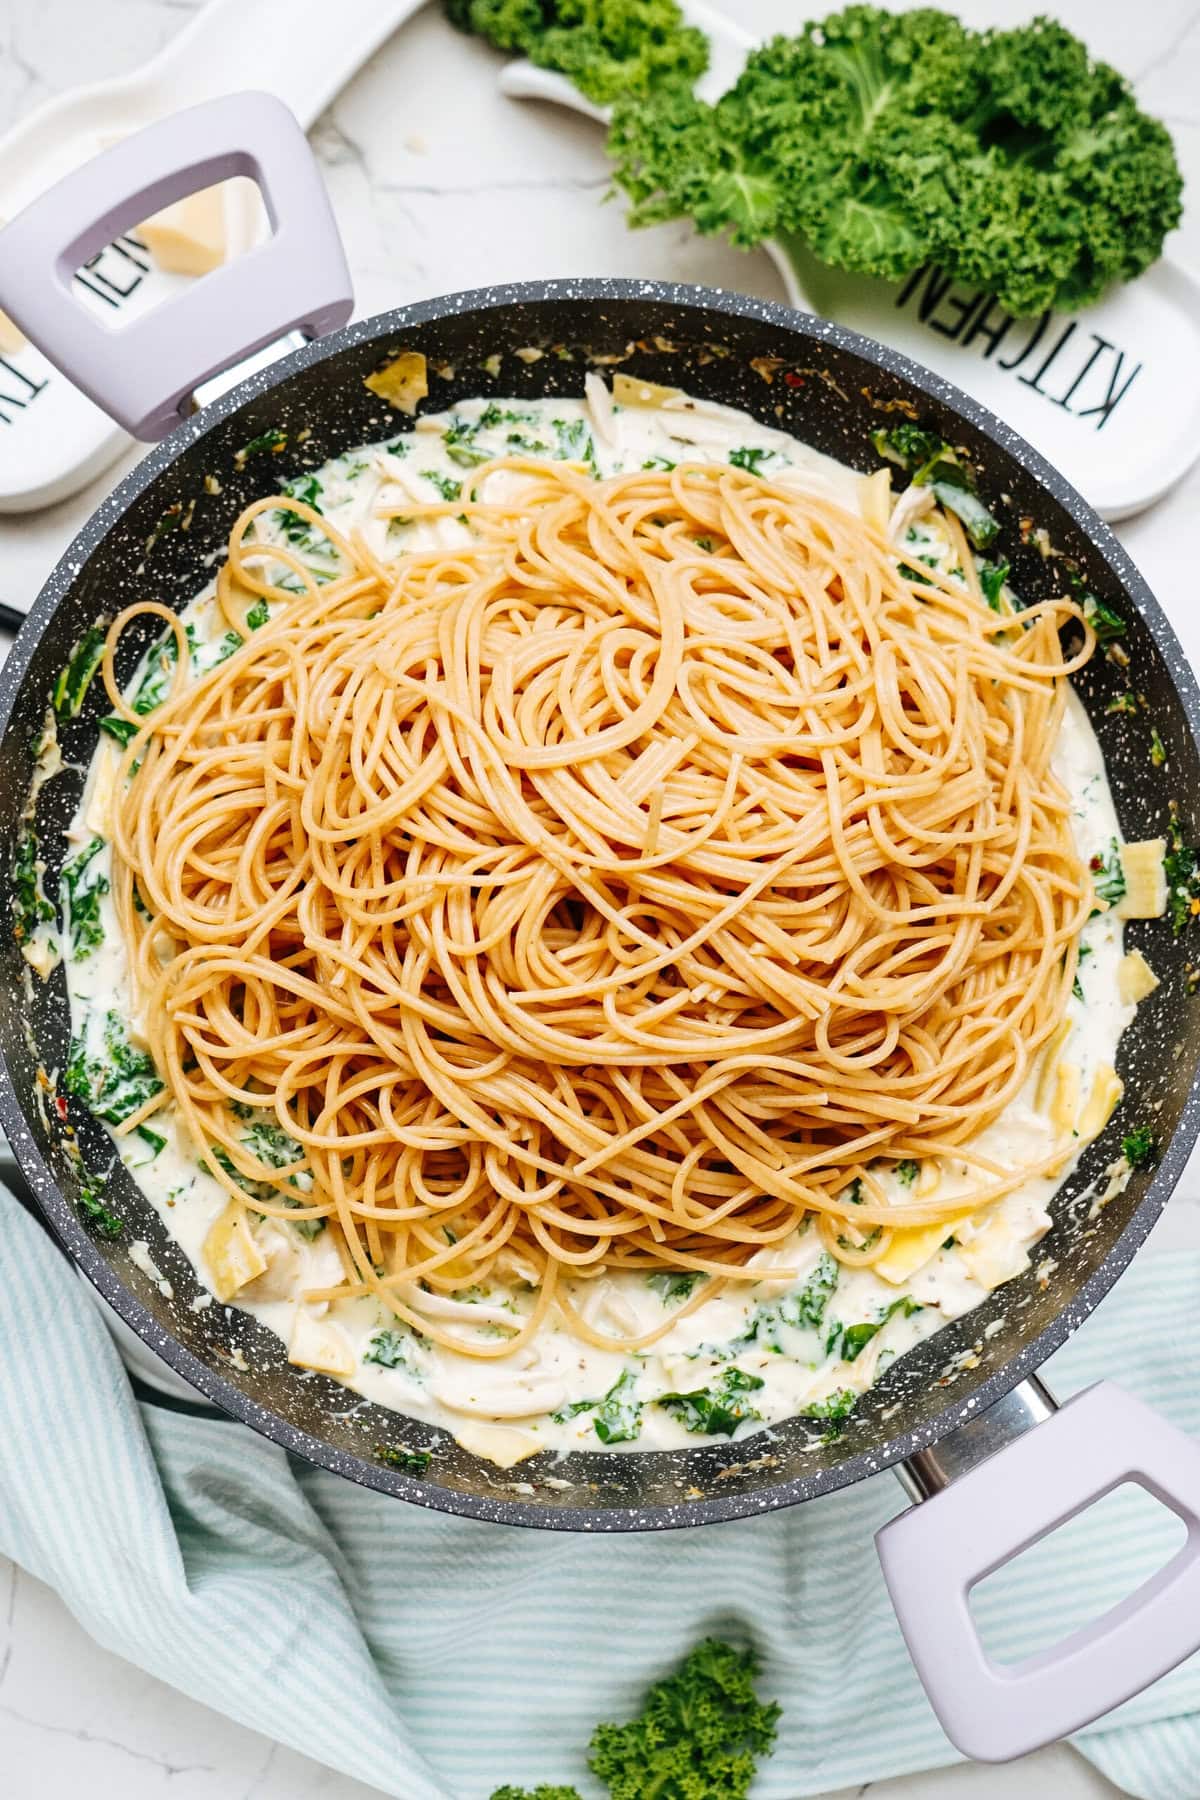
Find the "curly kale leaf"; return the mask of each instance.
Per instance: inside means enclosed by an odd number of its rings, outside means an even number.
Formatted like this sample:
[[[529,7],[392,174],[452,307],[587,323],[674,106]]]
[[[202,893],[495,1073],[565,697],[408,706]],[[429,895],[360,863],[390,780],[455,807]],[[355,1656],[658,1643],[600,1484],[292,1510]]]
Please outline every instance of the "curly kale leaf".
[[[1182,182],[1170,134],[1162,124],[1139,111],[1130,85],[1109,65],[1091,62],[1085,46],[1055,21],[1040,17],[1024,28],[983,34],[978,57],[982,95],[968,125],[977,139],[960,190],[948,176],[951,198],[964,209],[960,227],[965,246],[961,278],[992,285],[1015,313],[1033,313],[1048,305],[1069,311],[1095,300],[1111,281],[1132,279],[1159,257],[1164,236],[1179,222]],[[1001,260],[1009,264],[1008,291],[995,284],[994,272]],[[939,243],[954,235],[945,217],[937,234]]]
[[[757,1758],[772,1751],[780,1708],[760,1703],[754,1689],[754,1658],[712,1638],[698,1645],[675,1674],[651,1687],[639,1717],[624,1725],[601,1724],[591,1739],[590,1769],[608,1785],[613,1800],[715,1800],[744,1800],[754,1779]]]
[[[507,1785],[495,1790],[489,1800],[581,1800],[578,1790],[573,1787],[543,1784],[533,1790]]]
[[[770,235],[800,239],[825,263],[897,281],[928,262],[969,284],[989,289],[1017,316],[1087,304],[1115,280],[1128,280],[1153,263],[1180,216],[1181,177],[1168,131],[1139,111],[1129,85],[1061,27],[1043,18],[1015,31],[971,32],[948,14],[925,8],[895,16],[872,6],[851,6],[791,38],[779,37],[752,53],[736,86],[710,106],[677,86],[621,101],[614,113],[610,147],[635,225],[688,216],[702,232],[723,233],[745,248]]]
[[[745,1800],[755,1775],[757,1758],[772,1753],[780,1707],[759,1702],[754,1686],[755,1659],[718,1640],[706,1639],[696,1646],[675,1673],[650,1687],[638,1717],[624,1724],[600,1723],[591,1739],[589,1765],[614,1800]],[[543,1785],[531,1790],[506,1784],[493,1792],[490,1800],[581,1800],[575,1787]]]
[[[681,217],[690,218],[700,233],[729,235],[734,244],[748,249],[781,229],[779,180],[769,158],[757,153],[750,135],[723,134],[722,100],[716,108],[695,100],[689,92],[671,90],[645,105],[621,104],[614,109],[608,149],[616,164],[615,179],[630,201],[628,217],[633,226],[651,225]]]
[[[873,145],[951,101],[969,35],[948,15],[925,10],[896,19],[868,7],[852,7],[793,38],[777,37],[750,55],[740,80],[712,106],[676,92],[616,108],[610,144],[618,182],[630,195],[634,224],[690,214],[702,232],[728,232],[734,242],[748,248],[770,234],[799,234],[824,261],[896,280],[926,260],[926,242]]]
[[[625,95],[645,95],[660,87],[691,83],[706,69],[708,58],[707,41],[701,31],[685,24],[676,0],[445,0],[446,15],[457,28],[488,39],[499,50],[526,56],[538,66],[563,73],[595,104],[608,105]]]

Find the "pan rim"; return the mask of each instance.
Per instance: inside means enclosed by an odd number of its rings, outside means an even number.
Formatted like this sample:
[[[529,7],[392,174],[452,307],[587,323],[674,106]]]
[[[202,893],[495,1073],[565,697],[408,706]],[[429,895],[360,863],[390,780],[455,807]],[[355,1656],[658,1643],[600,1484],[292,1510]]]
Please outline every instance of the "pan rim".
[[[1001,1398],[1044,1363],[1086,1319],[1132,1261],[1174,1189],[1200,1133],[1200,1063],[1177,1125],[1144,1196],[1108,1253],[1057,1316],[962,1401],[952,1400],[927,1424],[836,1463],[756,1492],[685,1499],[669,1506],[556,1507],[504,1495],[471,1495],[371,1463],[294,1426],[199,1359],[164,1328],[117,1275],[81,1225],[42,1157],[17,1096],[6,1051],[0,1046],[0,1121],[52,1233],[100,1295],[161,1360],[222,1411],[303,1460],[366,1487],[454,1516],[537,1529],[599,1533],[683,1528],[767,1514],[848,1487],[933,1445]],[[94,512],[63,554],[43,587],[0,673],[0,739],[7,734],[14,705],[34,652],[84,563],[145,489],[176,459],[247,402],[285,384],[292,376],[349,348],[445,318],[536,304],[654,302],[692,311],[755,320],[796,338],[856,355],[954,412],[1021,467],[1070,517],[1108,565],[1156,641],[1200,755],[1200,688],[1174,631],[1141,573],[1111,530],[1058,471],[1012,428],[961,390],[899,352],[840,325],[774,302],[703,286],[624,278],[530,280],[438,296],[378,314],[313,341],[242,381],[151,448]]]

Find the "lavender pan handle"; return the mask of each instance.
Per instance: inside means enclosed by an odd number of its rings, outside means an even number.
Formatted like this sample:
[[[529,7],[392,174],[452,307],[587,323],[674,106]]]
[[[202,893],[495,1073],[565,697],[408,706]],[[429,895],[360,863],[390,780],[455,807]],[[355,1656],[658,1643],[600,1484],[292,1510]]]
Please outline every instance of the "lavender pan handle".
[[[303,132],[286,106],[268,93],[248,92],[206,102],[144,128],[70,174],[21,212],[0,234],[0,303],[52,363],[136,438],[157,439],[169,432],[199,382],[294,329],[315,337],[344,323],[353,305],[351,280],[330,204]],[[87,258],[158,209],[202,188],[239,174],[258,182],[274,233],[268,241],[116,330],[85,309],[72,292],[72,274]]]
[[[887,1585],[913,1661],[946,1734],[964,1754],[982,1761],[1005,1761],[1066,1736],[1142,1690],[1200,1647],[1200,1446],[1111,1382],[1103,1382],[1081,1393],[1017,1439],[884,1527],[875,1538]],[[970,1615],[968,1595],[976,1583],[1126,1481],[1138,1483],[1186,1522],[1187,1542],[1166,1566],[1119,1605],[1048,1649],[1015,1665],[997,1665],[984,1652]]]

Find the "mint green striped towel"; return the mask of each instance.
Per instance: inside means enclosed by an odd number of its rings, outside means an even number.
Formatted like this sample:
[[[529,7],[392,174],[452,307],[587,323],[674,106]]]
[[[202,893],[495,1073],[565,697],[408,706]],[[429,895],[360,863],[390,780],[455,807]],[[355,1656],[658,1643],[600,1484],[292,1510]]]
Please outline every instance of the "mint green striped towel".
[[[0,1191],[0,1549],[57,1589],[85,1628],[103,1645],[241,1722],[403,1800],[484,1800],[500,1782],[574,1781],[592,1794],[583,1757],[594,1722],[633,1714],[644,1688],[708,1632],[755,1645],[764,1664],[760,1690],[784,1705],[780,1740],[755,1789],[756,1800],[788,1800],[955,1760],[922,1695],[891,1615],[871,1539],[902,1501],[890,1474],[781,1515],[699,1531],[604,1540],[506,1529],[426,1514],[301,1465],[238,1424],[136,1399],[102,1322],[41,1230]],[[1113,1375],[1181,1426],[1200,1435],[1200,1391],[1194,1373],[1200,1256],[1146,1256],[1136,1263],[1096,1316],[1052,1362],[1048,1377],[1061,1396]],[[1061,1592],[1072,1592],[1079,1617],[1103,1610],[1165,1558],[1161,1533],[1118,1499],[1035,1552],[994,1595],[982,1589],[987,1641],[1002,1656],[1027,1647],[1026,1631],[1073,1623]],[[1081,1736],[1078,1747],[1121,1787],[1148,1800],[1195,1800],[1200,1793],[1200,1657]]]

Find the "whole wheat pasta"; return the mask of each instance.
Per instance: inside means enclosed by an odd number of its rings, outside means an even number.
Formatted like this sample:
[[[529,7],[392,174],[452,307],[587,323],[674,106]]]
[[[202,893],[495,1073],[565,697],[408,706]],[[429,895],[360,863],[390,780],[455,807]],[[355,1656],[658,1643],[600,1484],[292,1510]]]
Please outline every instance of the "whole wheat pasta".
[[[118,692],[113,652],[137,605],[113,622],[103,672],[114,706],[140,728],[125,750],[114,810],[114,888],[145,1031],[170,1098],[235,1203],[273,1216],[326,1218],[341,1252],[344,1294],[372,1292],[420,1331],[475,1356],[510,1354],[557,1304],[569,1326],[592,1338],[561,1283],[610,1269],[686,1268],[726,1281],[754,1276],[748,1260],[815,1215],[826,1247],[855,1266],[877,1259],[896,1229],[963,1217],[1050,1166],[998,1168],[971,1143],[1014,1097],[1063,1015],[1093,894],[1051,761],[1069,674],[1090,656],[1095,640],[1074,601],[1053,598],[1013,619],[981,604],[975,582],[904,570],[880,533],[835,502],[720,465],[684,465],[595,480],[569,465],[512,458],[479,470],[464,500],[403,508],[407,516],[463,512],[474,530],[469,547],[378,560],[290,496],[256,501],[234,526],[217,596],[231,626],[261,597],[272,615],[232,656],[140,718]],[[541,1290],[518,1339],[462,1341],[422,1303],[516,1271]],[[255,520],[280,506],[310,517],[338,549],[342,574],[320,585],[286,546],[263,547]],[[970,1193],[891,1200],[871,1170],[943,1155],[975,1170]],[[295,1164],[268,1168],[240,1141],[236,1108],[267,1106],[301,1149]],[[1059,634],[1072,621],[1083,644],[1068,661]],[[498,467],[507,499],[485,498]]]

